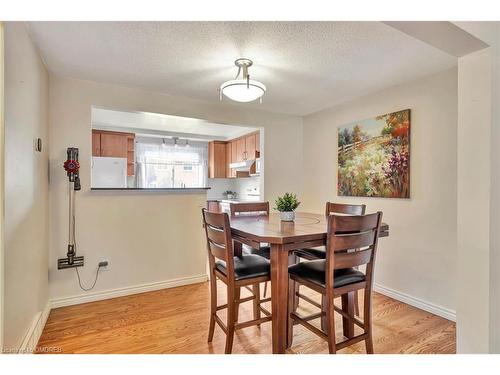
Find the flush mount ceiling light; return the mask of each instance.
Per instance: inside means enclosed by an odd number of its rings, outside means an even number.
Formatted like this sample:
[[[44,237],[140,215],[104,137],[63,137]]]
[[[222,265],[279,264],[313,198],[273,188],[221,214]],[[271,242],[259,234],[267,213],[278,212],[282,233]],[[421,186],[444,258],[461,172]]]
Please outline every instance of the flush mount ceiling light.
[[[251,60],[244,58],[240,58],[235,61],[235,64],[238,68],[238,72],[234,80],[224,82],[220,87],[220,100],[222,100],[223,95],[234,101],[241,102],[250,102],[259,99],[262,104],[262,97],[266,91],[265,85],[258,81],[251,80],[247,69],[254,64]],[[241,79],[240,77],[241,72]]]

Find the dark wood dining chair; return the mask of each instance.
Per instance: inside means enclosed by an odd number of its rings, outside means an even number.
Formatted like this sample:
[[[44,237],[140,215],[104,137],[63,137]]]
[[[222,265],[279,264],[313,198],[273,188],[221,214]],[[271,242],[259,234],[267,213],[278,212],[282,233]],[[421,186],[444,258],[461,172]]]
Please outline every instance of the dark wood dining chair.
[[[344,216],[332,215],[328,217],[326,258],[301,262],[289,267],[289,281],[293,289],[295,283],[302,284],[324,296],[326,303],[326,311],[319,314],[326,314],[326,329],[319,329],[308,322],[319,315],[299,316],[294,309],[294,300],[293,295],[289,296],[288,346],[292,346],[294,321],[328,341],[329,351],[331,353],[364,340],[367,353],[373,353],[372,326],[372,294],[374,269],[379,231],[383,212],[378,213],[361,216]],[[338,312],[343,317],[344,332],[348,324],[354,324],[362,328],[363,333],[356,336],[349,337],[340,343],[336,343],[334,312]],[[354,310],[349,303],[349,293],[364,289],[364,305],[363,322],[354,315]],[[334,305],[334,297],[342,297],[342,309]],[[362,265],[367,265],[364,273],[355,268]]]
[[[347,204],[327,202],[325,209],[325,216],[327,217],[332,214],[355,215],[364,215],[366,210],[366,205],[362,204],[358,205],[354,204]],[[326,259],[326,253],[325,246],[297,250],[295,253],[297,257],[309,260],[322,259]],[[296,299],[301,298],[316,306],[325,308],[325,304],[323,300],[320,305],[303,294],[301,294],[297,287],[296,293],[298,298]],[[359,298],[357,294],[355,296],[355,312],[359,317]],[[325,319],[323,319],[323,329],[325,326]]]
[[[231,217],[236,217],[242,215],[253,215],[251,216],[260,215],[269,216],[270,209],[269,208],[269,202],[239,202],[237,203],[230,203],[230,211]],[[255,254],[263,257],[270,260],[270,246],[264,244],[260,244],[259,248],[253,248],[244,244],[243,245],[243,251],[247,254]],[[267,283],[265,283],[263,294],[265,298],[267,294]]]
[[[229,354],[232,350],[234,334],[235,330],[263,323],[271,320],[271,313],[260,305],[271,300],[261,299],[260,294],[259,283],[270,281],[270,262],[263,257],[253,254],[235,254],[232,239],[228,213],[212,213],[203,208],[202,213],[207,242],[210,274],[211,303],[208,342],[212,342],[216,322],[226,334],[225,354]],[[238,311],[240,303],[253,301],[253,320],[238,323]],[[227,303],[217,307],[217,278],[227,285]],[[223,309],[227,309],[227,321],[225,325],[216,313]],[[240,298],[242,286],[251,291],[252,295],[245,298]],[[261,318],[261,311],[265,316]]]
[[[362,204],[360,205],[350,204],[346,204],[327,202],[325,209],[325,216],[327,217],[333,214],[356,215],[364,215],[366,210],[366,205]],[[321,259],[325,259],[326,255],[325,246],[316,247],[303,249],[298,250],[295,252],[298,257],[303,258],[309,260]]]
[[[246,214],[251,215],[264,215],[268,216],[270,211],[269,208],[269,202],[239,202],[235,203],[230,203],[230,211],[231,217],[233,217]]]

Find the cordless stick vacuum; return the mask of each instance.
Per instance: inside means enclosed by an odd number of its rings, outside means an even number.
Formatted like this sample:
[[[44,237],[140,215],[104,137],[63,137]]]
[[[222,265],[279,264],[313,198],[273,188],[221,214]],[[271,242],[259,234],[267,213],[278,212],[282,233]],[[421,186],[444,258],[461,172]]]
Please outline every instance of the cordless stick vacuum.
[[[81,189],[79,174],[78,148],[67,148],[67,159],[64,163],[64,168],[67,173],[69,181],[69,218],[68,249],[66,258],[62,258],[58,259],[58,269],[64,269],[84,266],[84,256],[76,256],[75,224],[75,193]]]

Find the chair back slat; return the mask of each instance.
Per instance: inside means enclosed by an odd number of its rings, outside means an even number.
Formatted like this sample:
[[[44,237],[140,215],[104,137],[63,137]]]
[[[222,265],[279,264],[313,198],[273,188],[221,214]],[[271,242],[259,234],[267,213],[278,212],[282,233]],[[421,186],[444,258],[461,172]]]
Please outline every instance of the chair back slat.
[[[215,243],[209,240],[208,243],[209,248],[212,255],[216,258],[224,261],[227,262],[227,252],[225,247],[217,243]]]
[[[377,226],[378,218],[378,214],[368,214],[370,215],[354,216],[341,216],[333,215],[337,219],[329,221],[330,225],[329,229],[333,229],[331,227],[335,222],[335,233],[342,233],[363,232],[373,230]]]
[[[360,250],[350,253],[339,253],[335,254],[334,269],[343,269],[347,268],[356,267],[369,263],[373,252],[371,247],[364,250]]]
[[[230,203],[230,207],[231,217],[239,216],[237,215],[241,214],[264,215],[269,215],[269,202],[245,202],[243,203]]]
[[[336,252],[348,250],[357,249],[368,247],[373,245],[375,236],[375,231],[373,230],[357,233],[348,234],[340,236],[335,236],[335,250]]]
[[[361,266],[366,264],[366,270],[365,274],[367,284],[371,289],[373,281],[373,268],[382,216],[382,212],[378,212],[373,214],[356,216],[329,215],[328,220],[327,234],[326,275],[327,288],[333,288],[334,270]]]
[[[210,241],[223,246],[225,244],[226,236],[224,230],[221,229],[210,225],[211,224],[207,224],[206,226],[207,230],[207,237]]]
[[[326,209],[325,214],[327,217],[331,214],[336,214],[357,215],[365,215],[366,205],[362,204],[360,205],[350,204],[346,204],[327,202],[326,205]]]
[[[209,257],[211,265],[214,263],[214,257],[221,260],[225,261],[227,264],[228,273],[233,271],[233,262],[234,253],[232,243],[231,230],[227,213],[219,213],[211,212],[205,209],[202,209],[202,213],[203,217],[207,243],[207,248],[209,253]]]
[[[221,228],[221,230],[224,226],[225,221],[224,219],[224,215],[220,215],[210,211],[205,210],[204,213],[204,223],[212,226],[217,228]]]

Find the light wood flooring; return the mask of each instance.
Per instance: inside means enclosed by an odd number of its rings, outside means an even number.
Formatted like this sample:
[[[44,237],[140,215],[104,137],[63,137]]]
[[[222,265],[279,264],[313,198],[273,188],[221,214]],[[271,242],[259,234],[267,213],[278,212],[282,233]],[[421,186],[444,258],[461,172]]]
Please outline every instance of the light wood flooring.
[[[63,353],[224,353],[225,335],[217,325],[213,343],[207,344],[209,313],[209,283],[201,283],[192,285],[60,308],[52,310],[38,344],[40,351],[45,347],[52,347]],[[455,323],[379,294],[374,293],[374,353],[455,353]],[[233,353],[271,353],[271,322],[259,327],[253,326],[236,332],[234,342]],[[327,343],[298,324],[294,329],[294,341],[289,353],[328,353]],[[252,316],[252,302],[241,304],[239,321],[249,320]],[[364,343],[359,343],[343,350],[338,353],[365,353]],[[318,309],[301,300],[299,312],[309,313]],[[225,285],[219,283],[219,304],[225,303]],[[341,318],[336,314],[338,341],[342,339]],[[302,291],[311,297],[317,294],[303,287]],[[220,315],[225,321],[225,311],[219,311]],[[242,297],[250,293],[242,292]]]

